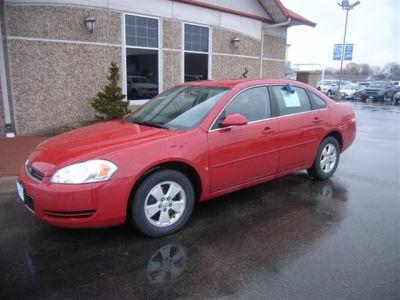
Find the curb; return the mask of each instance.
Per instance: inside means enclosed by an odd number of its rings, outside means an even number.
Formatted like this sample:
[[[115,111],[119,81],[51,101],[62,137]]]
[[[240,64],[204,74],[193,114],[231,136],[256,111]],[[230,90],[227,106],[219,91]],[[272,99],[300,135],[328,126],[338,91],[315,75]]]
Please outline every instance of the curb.
[[[18,177],[16,176],[7,176],[5,177],[0,177],[0,194],[3,194],[12,193],[16,191],[16,182]]]

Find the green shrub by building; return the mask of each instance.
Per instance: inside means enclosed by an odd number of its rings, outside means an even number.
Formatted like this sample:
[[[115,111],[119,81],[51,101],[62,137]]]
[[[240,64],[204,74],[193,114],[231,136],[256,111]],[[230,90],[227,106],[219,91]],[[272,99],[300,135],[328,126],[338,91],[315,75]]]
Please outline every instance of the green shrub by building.
[[[96,118],[103,120],[108,120],[120,118],[128,113],[127,107],[128,103],[122,99],[126,98],[125,97],[119,84],[120,77],[119,73],[119,69],[116,63],[112,62],[109,68],[109,75],[107,76],[108,84],[91,100],[91,106],[97,111]]]

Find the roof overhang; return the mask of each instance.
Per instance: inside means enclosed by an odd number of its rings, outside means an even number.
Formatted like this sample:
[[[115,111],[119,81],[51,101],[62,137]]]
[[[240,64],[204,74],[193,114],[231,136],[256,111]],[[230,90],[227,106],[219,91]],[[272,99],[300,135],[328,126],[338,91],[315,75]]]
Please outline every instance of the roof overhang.
[[[261,21],[265,23],[272,24],[282,23],[287,21],[290,19],[288,26],[303,25],[314,27],[317,25],[315,23],[288,9],[282,4],[280,0],[256,0],[262,7],[266,13],[265,17],[233,9],[226,7],[213,4],[199,0],[171,0],[174,1],[179,2],[219,11],[245,17]]]
[[[305,25],[315,27],[317,24],[309,20],[287,8],[282,4],[280,0],[257,0],[270,16],[274,23],[281,23],[286,21],[290,19],[291,21],[289,26],[298,25]]]

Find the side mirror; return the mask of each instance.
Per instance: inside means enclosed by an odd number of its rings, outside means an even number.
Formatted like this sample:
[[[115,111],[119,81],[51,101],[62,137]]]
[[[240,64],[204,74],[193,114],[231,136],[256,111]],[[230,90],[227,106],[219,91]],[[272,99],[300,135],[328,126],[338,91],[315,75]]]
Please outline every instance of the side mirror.
[[[220,123],[221,127],[242,126],[248,123],[247,118],[240,114],[229,114],[231,115],[227,115],[224,120]]]

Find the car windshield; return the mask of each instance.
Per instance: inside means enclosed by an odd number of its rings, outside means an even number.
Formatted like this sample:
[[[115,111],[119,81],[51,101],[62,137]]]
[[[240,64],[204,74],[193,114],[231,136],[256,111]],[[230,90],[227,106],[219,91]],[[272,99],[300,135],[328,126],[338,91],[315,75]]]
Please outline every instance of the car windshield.
[[[371,83],[370,83],[369,87],[374,88],[382,88],[386,87],[386,82],[373,82]]]
[[[197,126],[205,117],[222,97],[226,94],[229,89],[220,87],[192,86],[180,86],[168,90],[149,101],[138,110],[124,118],[129,122],[150,126],[171,129],[191,129]]]

